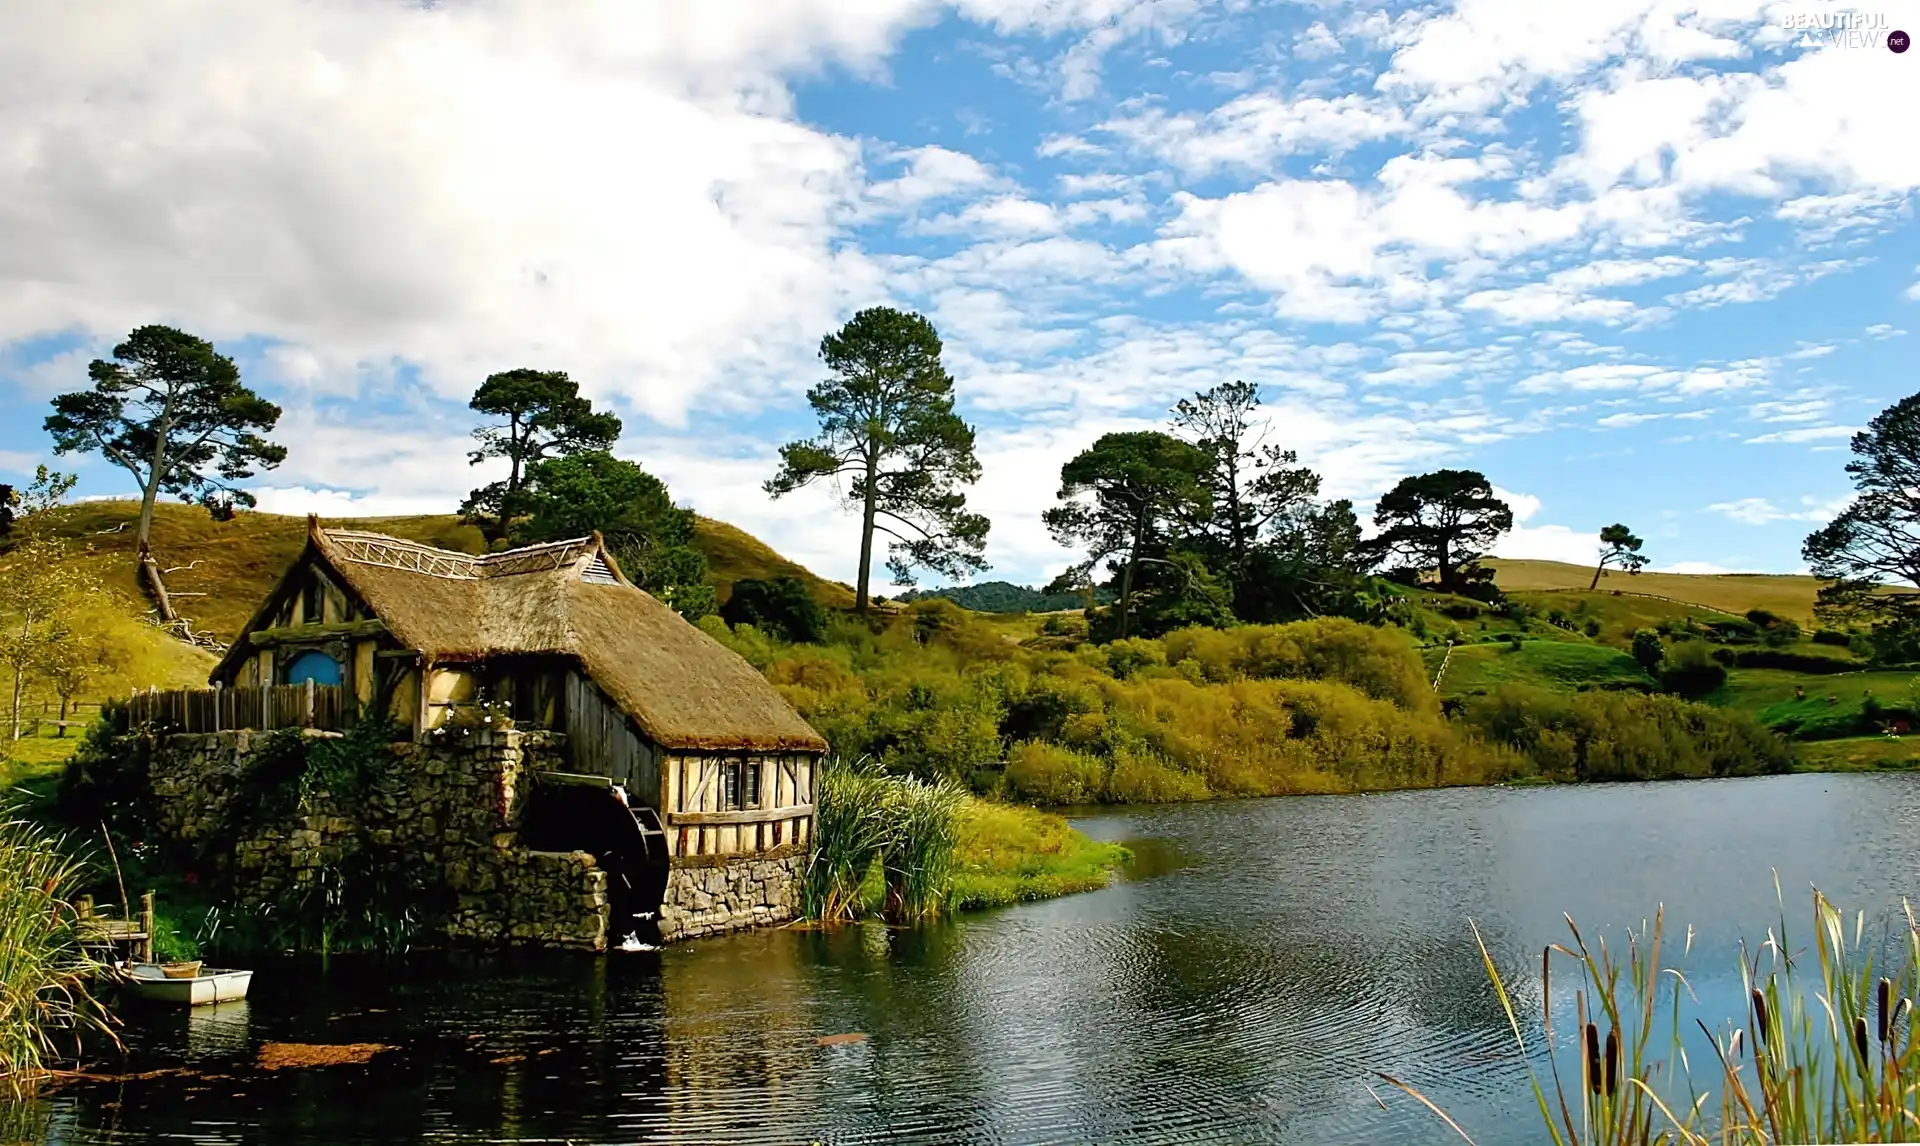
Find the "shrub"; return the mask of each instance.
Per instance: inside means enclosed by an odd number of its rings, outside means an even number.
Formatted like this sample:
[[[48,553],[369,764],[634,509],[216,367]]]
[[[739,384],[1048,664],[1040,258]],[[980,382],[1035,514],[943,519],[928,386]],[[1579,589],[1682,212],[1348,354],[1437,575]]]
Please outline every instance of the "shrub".
[[[1665,655],[1664,647],[1659,633],[1651,628],[1642,628],[1635,631],[1632,637],[1630,653],[1648,674],[1656,673]]]
[[[1727,669],[1715,659],[1703,642],[1689,641],[1678,644],[1667,658],[1660,677],[1663,689],[1689,699],[1699,699],[1724,685],[1727,677]]]
[[[1097,757],[1071,749],[1038,741],[1022,741],[1010,750],[1005,776],[1008,794],[1014,798],[1044,806],[1078,805],[1098,802],[1106,796],[1107,764]]]
[[[735,582],[727,602],[720,610],[720,617],[733,626],[747,624],[791,642],[802,643],[819,641],[826,635],[827,621],[825,612],[812,596],[805,582],[794,576],[781,576],[770,580],[744,579]]]
[[[1269,626],[1242,626],[1229,630],[1182,629],[1163,638],[1167,659],[1174,662],[1191,657],[1200,663],[1209,680],[1221,681],[1239,678],[1328,680],[1347,684],[1368,696],[1389,701],[1410,710],[1429,711],[1435,707],[1429,679],[1417,651],[1397,633],[1334,617]]]
[[[1599,620],[1590,618],[1584,623],[1583,630],[1586,636],[1590,638],[1598,638],[1601,634],[1602,630],[1602,626]]]
[[[1844,631],[1824,628],[1815,630],[1811,637],[1812,642],[1818,644],[1841,647],[1850,647],[1853,639],[1854,634]]]
[[[1544,775],[1571,780],[1638,780],[1779,773],[1790,770],[1793,754],[1788,744],[1747,715],[1665,696],[1606,690],[1568,694],[1519,685],[1509,685],[1466,703],[1461,719],[1488,738],[1527,755]]]

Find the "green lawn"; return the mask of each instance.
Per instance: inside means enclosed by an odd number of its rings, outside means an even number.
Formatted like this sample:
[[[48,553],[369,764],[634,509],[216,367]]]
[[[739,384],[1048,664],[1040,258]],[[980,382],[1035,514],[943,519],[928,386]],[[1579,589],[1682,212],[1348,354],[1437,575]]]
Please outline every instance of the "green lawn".
[[[981,800],[970,800],[961,818],[956,848],[952,904],[962,910],[1059,896],[1106,886],[1129,853],[1119,845],[1094,841],[1072,828],[1063,817],[1033,809]]]
[[[1580,640],[1525,640],[1517,651],[1504,641],[1456,646],[1439,689],[1444,697],[1489,691],[1504,684],[1517,683],[1564,689],[1611,684],[1651,684],[1655,683],[1628,654],[1606,645]]]
[[[1846,738],[1798,744],[1797,772],[1902,771],[1920,767],[1920,735],[1897,738],[1881,736]]]

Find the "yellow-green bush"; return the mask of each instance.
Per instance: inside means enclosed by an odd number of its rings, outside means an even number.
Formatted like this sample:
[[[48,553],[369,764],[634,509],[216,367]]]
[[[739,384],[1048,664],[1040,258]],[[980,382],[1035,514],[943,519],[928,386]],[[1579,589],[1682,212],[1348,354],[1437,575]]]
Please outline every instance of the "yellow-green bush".
[[[1107,798],[1107,764],[1096,756],[1053,744],[1029,740],[1015,745],[1009,754],[1004,778],[1007,794],[1013,798],[1041,805],[1069,805],[1099,802]]]
[[[1486,737],[1525,754],[1542,775],[1569,780],[1637,780],[1778,773],[1792,769],[1790,746],[1747,714],[1667,697],[1629,692],[1597,691],[1569,694],[1523,685],[1509,685],[1469,702],[1463,719]]]
[[[1322,618],[1279,625],[1247,625],[1224,630],[1197,628],[1172,632],[1162,639],[1166,662],[1175,664],[1191,659],[1207,681],[1224,682],[1240,678],[1325,680],[1349,685],[1368,695],[1416,711],[1432,711],[1438,706],[1417,651],[1403,633],[1336,618]]]

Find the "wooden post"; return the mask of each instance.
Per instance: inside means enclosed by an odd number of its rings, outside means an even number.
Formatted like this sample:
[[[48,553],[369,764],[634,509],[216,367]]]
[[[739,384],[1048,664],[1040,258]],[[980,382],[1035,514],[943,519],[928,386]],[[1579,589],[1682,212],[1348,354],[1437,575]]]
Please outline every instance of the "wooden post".
[[[271,717],[272,711],[273,687],[270,675],[268,680],[260,686],[260,721],[259,728],[264,731],[272,729]]]
[[[155,895],[151,890],[143,894],[141,902],[141,931],[144,936],[139,945],[143,961],[150,963],[154,961],[155,902]]]
[[[313,727],[315,707],[315,680],[310,677],[305,681],[304,712],[302,727],[307,728]]]

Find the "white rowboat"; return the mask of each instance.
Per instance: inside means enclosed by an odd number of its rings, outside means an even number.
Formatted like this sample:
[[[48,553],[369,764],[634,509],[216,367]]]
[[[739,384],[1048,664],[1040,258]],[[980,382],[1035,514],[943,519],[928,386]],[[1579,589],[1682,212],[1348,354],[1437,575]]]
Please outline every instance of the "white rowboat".
[[[190,1006],[233,1001],[245,999],[253,971],[204,968],[201,974],[188,978],[169,978],[160,964],[134,964],[130,977],[125,983],[125,989],[131,996],[148,1001]]]

